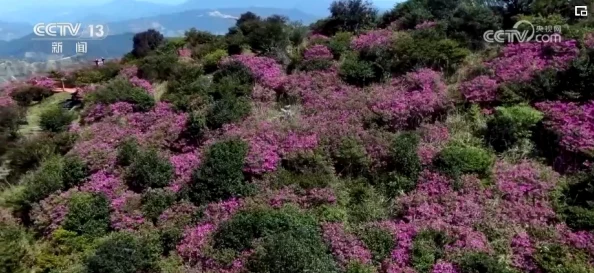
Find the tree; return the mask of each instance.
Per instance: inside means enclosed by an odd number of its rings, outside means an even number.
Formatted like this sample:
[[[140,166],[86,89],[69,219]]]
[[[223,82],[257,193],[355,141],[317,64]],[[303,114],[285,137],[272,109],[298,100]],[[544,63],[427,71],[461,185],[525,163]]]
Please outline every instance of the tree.
[[[331,14],[329,23],[338,28],[332,34],[338,31],[358,32],[359,31],[373,26],[375,22],[378,12],[369,1],[357,0],[338,0],[340,1],[335,1],[331,4],[330,9]]]
[[[146,30],[148,31],[137,33],[133,38],[133,47],[132,54],[137,58],[141,58],[146,56],[152,51],[156,49],[163,43],[165,39],[163,35],[157,31],[153,29]]]

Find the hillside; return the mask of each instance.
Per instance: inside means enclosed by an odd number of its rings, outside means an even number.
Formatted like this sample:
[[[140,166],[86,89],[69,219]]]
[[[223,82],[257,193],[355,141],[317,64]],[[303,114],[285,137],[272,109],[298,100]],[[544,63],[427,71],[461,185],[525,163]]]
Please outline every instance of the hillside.
[[[244,12],[225,36],[190,30],[183,39],[168,39],[156,29],[137,33],[130,51],[119,60],[36,76],[0,85],[0,268],[0,272],[141,273],[594,273],[594,54],[594,21],[567,17],[566,1],[520,9],[456,1],[410,0],[379,16],[362,0],[340,0],[329,17],[308,28],[292,24],[277,16],[262,18]],[[502,29],[518,20],[564,24],[562,41],[550,42],[487,43],[480,34],[488,30]]]

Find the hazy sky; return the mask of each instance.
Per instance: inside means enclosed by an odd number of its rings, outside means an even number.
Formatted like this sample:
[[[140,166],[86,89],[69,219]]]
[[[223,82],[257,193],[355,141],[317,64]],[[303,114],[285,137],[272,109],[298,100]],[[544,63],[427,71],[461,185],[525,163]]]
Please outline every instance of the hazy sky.
[[[0,0],[0,5],[10,10],[18,9],[22,7],[33,6],[37,6],[40,4],[47,5],[49,4],[57,6],[62,5],[76,5],[82,3],[84,3],[88,5],[92,5],[106,3],[113,1],[114,0],[54,0],[50,1],[44,0]],[[144,0],[142,1],[169,4],[173,5],[185,2],[187,0]],[[395,3],[401,0],[370,0],[380,6],[391,6]],[[253,4],[257,6],[258,0],[252,0]]]

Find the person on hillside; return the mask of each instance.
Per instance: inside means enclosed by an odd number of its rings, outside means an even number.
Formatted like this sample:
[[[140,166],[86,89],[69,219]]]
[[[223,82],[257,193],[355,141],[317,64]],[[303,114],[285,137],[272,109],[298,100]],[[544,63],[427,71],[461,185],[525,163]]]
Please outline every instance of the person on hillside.
[[[96,66],[98,67],[99,65],[99,59],[95,59],[95,61],[94,61]]]

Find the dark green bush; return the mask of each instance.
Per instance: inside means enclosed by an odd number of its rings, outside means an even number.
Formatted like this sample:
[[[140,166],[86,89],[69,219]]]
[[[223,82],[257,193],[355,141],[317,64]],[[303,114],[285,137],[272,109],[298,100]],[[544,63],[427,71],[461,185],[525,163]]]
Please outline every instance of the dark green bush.
[[[163,211],[164,211],[169,207],[176,201],[176,197],[174,193],[170,191],[162,189],[150,189],[144,193],[143,193],[141,201],[142,205],[142,209],[144,216],[150,219],[154,222],[156,222]]]
[[[127,182],[131,188],[137,191],[142,191],[150,187],[153,188],[159,188],[167,186],[173,177],[173,167],[169,160],[160,156],[156,150],[151,149],[149,150],[140,152],[128,168],[125,177]]]
[[[253,75],[249,68],[237,61],[232,61],[221,65],[219,69],[213,75],[213,82],[215,83],[220,82],[222,78],[230,76],[235,78],[241,83],[251,85],[253,84],[255,80]]]
[[[74,113],[58,105],[56,105],[47,109],[40,114],[40,121],[39,125],[43,130],[51,132],[62,132],[68,129],[70,123],[76,119],[76,117]]]
[[[413,242],[411,257],[411,262],[414,268],[419,272],[429,273],[434,263],[444,257],[444,247],[449,243],[451,243],[451,239],[443,232],[432,230],[424,230],[416,235]]]
[[[24,261],[28,254],[28,249],[27,249],[29,241],[32,240],[32,236],[29,235],[24,228],[18,225],[13,225],[5,223],[0,223],[0,273],[6,273],[27,272]]]
[[[458,263],[458,266],[461,273],[517,273],[517,272],[504,263],[499,261],[497,258],[492,256],[485,253],[479,253],[471,252],[463,255]]]
[[[297,173],[284,169],[278,171],[277,176],[278,186],[282,187],[288,185],[297,185],[301,188],[306,189],[319,188],[323,188],[328,185],[332,178],[330,174],[318,173],[307,172],[303,173]]]
[[[195,112],[193,112],[189,114],[189,115],[186,126],[186,131],[191,139],[200,140],[204,137],[204,134],[207,129],[207,125],[206,118],[203,114]]]
[[[0,107],[0,135],[5,135],[11,139],[15,139],[18,137],[18,133],[19,125],[25,121],[26,108],[16,105],[9,105]]]
[[[358,262],[352,262],[348,264],[345,272],[348,273],[376,273],[377,271],[375,267],[371,265],[363,264],[362,264]]]
[[[230,220],[222,224],[213,237],[215,248],[228,248],[238,252],[251,248],[253,240],[275,234],[281,232],[295,230],[315,230],[317,226],[314,218],[310,216],[306,215],[291,207],[285,207],[281,210],[263,209],[251,211],[241,212],[236,215]]]
[[[346,32],[339,32],[330,39],[327,46],[331,51],[335,59],[339,60],[338,59],[346,52],[350,49],[350,44],[352,37],[352,33]]]
[[[390,152],[391,162],[394,166],[394,170],[406,177],[414,181],[416,181],[422,168],[420,160],[417,154],[417,148],[421,139],[416,133],[403,133],[395,138],[391,146]]]
[[[128,233],[115,233],[97,246],[96,252],[84,260],[87,273],[125,273],[152,272],[157,269],[156,264],[160,251],[156,251],[154,246],[142,238],[138,238]]]
[[[589,230],[594,229],[594,207],[593,203],[594,197],[594,169],[580,172],[570,177],[567,184],[563,185],[561,189],[561,194],[559,200],[559,206],[557,207],[557,211],[564,219],[568,226],[578,230]]]
[[[117,78],[104,86],[93,92],[92,92],[85,97],[85,103],[91,104],[96,103],[111,104],[117,102],[126,102],[134,104],[137,109],[142,110],[147,110],[153,107],[155,103],[154,99],[147,93],[147,91],[141,88],[133,86],[128,80],[121,78]]]
[[[177,64],[179,59],[176,54],[165,54],[161,55],[151,55],[141,59],[140,63],[138,66],[138,73],[139,77],[152,81],[164,81],[168,79],[173,72]]]
[[[24,195],[25,206],[30,205],[43,199],[55,192],[64,188],[62,173],[63,173],[63,158],[56,156],[51,156],[43,161],[40,167],[34,172],[29,174],[24,178],[23,182],[25,186]]]
[[[8,180],[15,181],[23,174],[38,167],[43,160],[55,154],[65,154],[70,150],[74,143],[75,135],[64,132],[66,133],[54,134],[49,134],[43,133],[31,138],[25,138],[16,143],[15,147],[7,153],[8,165],[11,170]]]
[[[566,246],[555,244],[545,244],[538,247],[534,257],[537,265],[543,272],[562,273],[587,273],[592,272],[592,266],[589,264],[585,255],[572,255]]]
[[[246,266],[248,272],[269,273],[279,272],[294,273],[304,272],[321,273],[334,273],[339,271],[316,229],[310,227],[309,229],[288,231],[270,236],[265,238],[261,245],[249,259]]]
[[[79,193],[70,198],[68,206],[68,211],[63,224],[64,229],[75,232],[80,235],[87,235],[93,237],[99,237],[104,235],[108,232],[110,224],[110,208],[109,203],[105,196],[98,194]]]
[[[366,61],[362,61],[352,57],[350,57],[342,62],[339,70],[339,74],[344,81],[350,84],[361,86],[365,86],[379,80],[379,79],[376,73],[377,67],[372,63]]]
[[[531,131],[543,117],[542,113],[531,107],[526,105],[516,105],[509,107],[497,107],[494,115],[487,123],[487,129],[485,138],[487,141],[496,151],[501,152],[510,148],[516,144],[520,139],[529,139],[531,136]]]
[[[353,138],[344,138],[341,142],[337,150],[333,154],[333,158],[336,171],[339,174],[354,176],[365,175],[368,171],[371,162],[368,156],[365,148],[360,142]]]
[[[133,49],[131,52],[134,57],[138,58],[142,58],[147,56],[155,50],[165,42],[164,36],[159,32],[153,29],[149,29],[149,30],[135,34],[133,38]]]
[[[123,140],[120,144],[117,149],[117,155],[116,162],[121,166],[130,166],[137,157],[139,153],[139,147],[137,141],[132,138],[130,139]]]
[[[390,256],[392,250],[394,249],[396,240],[392,234],[387,230],[376,227],[367,227],[362,229],[360,233],[360,239],[364,242],[366,246],[371,252],[373,256],[373,260],[379,264],[383,262],[386,258]]]
[[[449,74],[453,73],[458,64],[460,64],[470,52],[468,49],[462,47],[455,41],[448,39],[435,40],[427,38],[417,38],[403,34],[398,37],[393,50],[395,55],[392,64],[392,71],[398,73],[405,73],[415,68],[428,67],[439,70],[442,70]]]
[[[240,120],[249,114],[251,110],[251,105],[249,99],[244,97],[235,98],[233,97],[227,97],[220,100],[214,102],[214,104],[207,114],[206,119],[206,123],[208,127],[212,129],[216,129],[221,128],[225,124],[235,122]]]
[[[69,188],[77,186],[83,182],[85,178],[89,175],[89,169],[85,163],[79,158],[75,156],[66,156],[64,159],[64,164],[62,172],[62,177],[64,184],[65,188]]]
[[[233,196],[243,195],[249,192],[249,186],[246,182],[243,172],[244,160],[248,150],[248,145],[244,142],[240,140],[226,140],[212,145],[209,149],[201,166],[193,174],[192,182],[189,191],[189,195],[192,201],[197,204],[202,204],[212,201],[227,199]]]
[[[177,91],[175,87],[182,87],[193,82],[194,82],[203,77],[204,73],[204,69],[199,65],[192,63],[179,62],[174,66],[168,79],[168,92],[177,93],[185,93]]]
[[[438,170],[445,174],[457,177],[462,174],[476,173],[482,176],[488,175],[490,168],[493,163],[493,158],[487,151],[481,148],[453,143],[455,144],[450,144],[439,153],[434,160],[434,164]]]
[[[224,58],[228,56],[227,51],[223,49],[218,49],[204,56],[202,61],[203,63],[204,69],[206,73],[211,73],[217,70],[219,62]]]
[[[52,90],[47,88],[36,86],[25,86],[17,89],[11,93],[11,98],[15,101],[21,106],[29,106],[33,102],[38,102],[44,99],[53,95]]]
[[[218,78],[216,82],[211,85],[211,89],[209,95],[213,97],[213,99],[218,100],[230,97],[236,97],[247,96],[251,95],[252,89],[252,85],[248,83],[242,82],[243,80],[237,76],[230,75]]]

